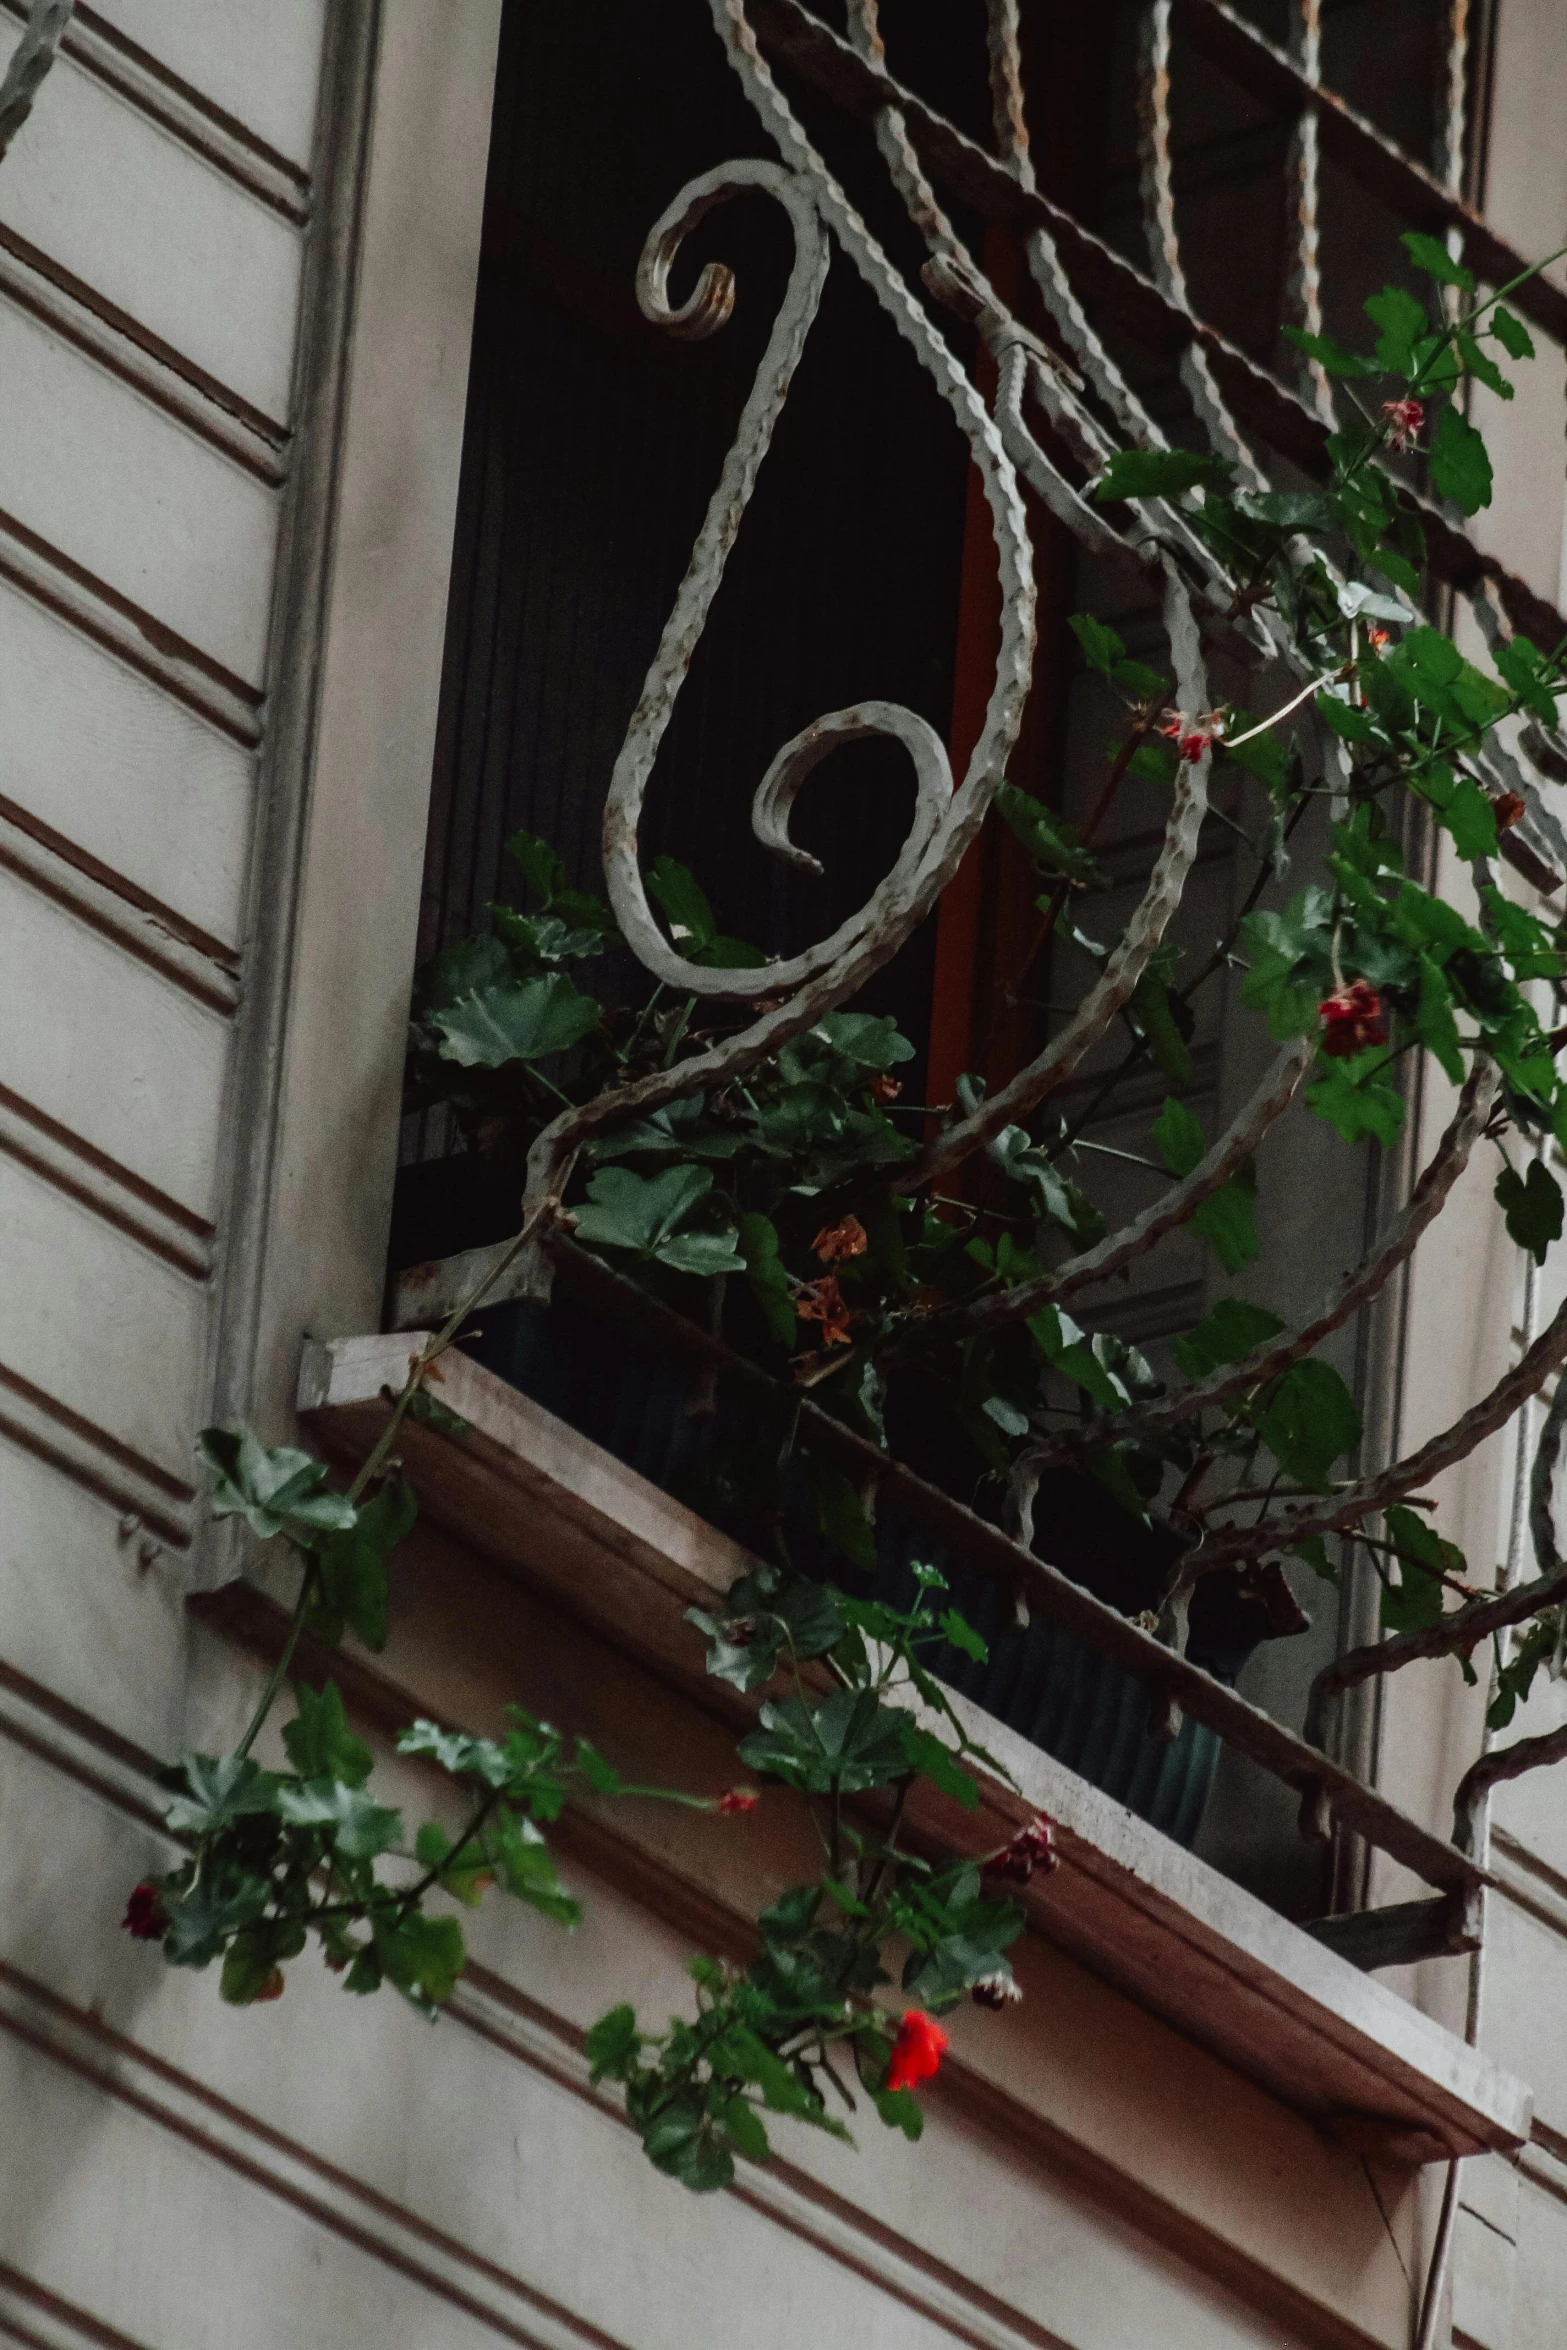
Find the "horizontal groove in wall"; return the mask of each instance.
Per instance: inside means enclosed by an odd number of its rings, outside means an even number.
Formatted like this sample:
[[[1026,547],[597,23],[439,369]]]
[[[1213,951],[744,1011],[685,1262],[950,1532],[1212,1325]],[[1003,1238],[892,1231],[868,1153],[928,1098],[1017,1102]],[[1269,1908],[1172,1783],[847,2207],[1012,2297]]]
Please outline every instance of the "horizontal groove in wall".
[[[7,800],[0,798],[0,864],[148,965],[207,1008],[229,1017],[236,1011],[241,995],[236,956],[118,874],[114,873]]]
[[[138,2343],[55,2294],[0,2259],[0,2341],[21,2345],[23,2350],[151,2350],[149,2345]]]
[[[181,636],[0,509],[0,575],[58,615],[247,748],[256,748],[261,741],[260,695]]]
[[[60,1699],[0,1659],[0,1734],[167,1842],[172,1864],[180,1849],[163,1825],[167,1797],[155,1786],[156,1759]]]
[[[278,487],[288,475],[281,452],[289,438],[288,428],[255,409],[241,397],[9,229],[0,224],[0,291],[268,486]]]
[[[1491,1865],[1498,1888],[1504,1896],[1554,1932],[1567,1939],[1567,1878],[1502,1828],[1494,1826],[1491,1831]]]
[[[783,2160],[764,2169],[742,2166],[734,2196],[835,2262],[847,2267],[970,2350],[1068,2350],[1060,2337],[1041,2327]],[[585,2101],[623,2128],[632,2129],[619,2100],[592,2086],[579,2034],[484,1968],[470,1964],[447,2010],[453,2019]]]
[[[1363,2332],[1281,2278],[1273,2268],[1171,2205],[1059,2126],[950,2060],[943,2081],[966,2121],[1023,2162],[1036,2162],[1204,2278],[1275,2321],[1284,2315],[1317,2350],[1367,2350]],[[783,2160],[763,2172],[743,2168],[744,2187],[727,2190],[810,2241],[827,2256],[934,2319],[974,2350],[1068,2350],[1051,2333],[850,2200]],[[649,1854],[621,1831],[569,1808],[554,1831],[562,1851],[690,1943],[742,1963],[753,1947],[755,1929],[714,1887]],[[590,2083],[577,2028],[483,1966],[469,1963],[448,2014],[630,2128],[623,2111]],[[408,1722],[412,1695],[346,1650],[311,1652],[306,1640],[296,1669],[314,1681],[332,1675],[355,1722],[390,1739]],[[288,1626],[285,1609],[254,1584],[237,1581],[186,1602],[192,1614],[268,1666],[275,1662]],[[953,2327],[953,2307],[960,2307],[967,2330]],[[457,1730],[459,1721],[439,1714],[439,1727]]]
[[[309,176],[279,155],[245,125],[225,112],[79,1],[62,43],[63,54],[246,192],[299,225],[311,216]],[[13,17],[26,19],[26,0],[0,0],[0,8]]]
[[[10,1966],[0,1963],[0,2028],[57,2062],[403,2276],[527,2350],[631,2350],[619,2341],[362,2181],[316,2155]]]
[[[171,1547],[185,1550],[191,1541],[194,1489],[28,1380],[21,1372],[0,1363],[0,1433],[145,1527]]]
[[[5,1086],[0,1084],[0,1149],[54,1186],[197,1281],[209,1279],[213,1262],[213,1227]]]

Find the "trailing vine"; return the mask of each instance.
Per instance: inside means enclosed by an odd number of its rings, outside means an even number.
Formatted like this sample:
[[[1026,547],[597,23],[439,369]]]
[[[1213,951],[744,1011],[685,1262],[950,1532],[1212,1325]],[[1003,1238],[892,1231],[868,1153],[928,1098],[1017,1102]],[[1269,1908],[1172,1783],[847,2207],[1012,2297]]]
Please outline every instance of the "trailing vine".
[[[1369,300],[1370,352],[1299,330],[1293,340],[1343,395],[1314,482],[1269,488],[1209,387],[1193,400],[1210,445],[1171,447],[1109,368],[1042,237],[1029,247],[1062,349],[1010,313],[942,214],[895,107],[877,117],[883,156],[931,250],[924,284],[997,359],[994,413],[816,155],[763,62],[739,0],[714,0],[715,22],[783,162],[731,166],[684,190],[652,234],[638,287],[647,315],[692,337],[723,325],[727,272],[710,264],[689,303],[672,308],[667,283],[687,228],[742,185],[784,204],[797,241],[787,304],[610,790],[608,904],[575,885],[549,842],[513,837],[518,902],[423,968],[414,989],[407,1106],[448,1108],[468,1149],[516,1179],[527,1219],[413,1361],[383,1437],[344,1494],[317,1461],[237,1427],[203,1434],[213,1509],[293,1548],[300,1589],[281,1658],[235,1751],[175,1766],[168,1822],[187,1857],[133,1892],[126,1926],[181,1966],[219,1965],[226,2000],[272,1999],[311,1935],[352,1992],[389,1982],[432,2015],[451,1994],[465,1957],[457,1905],[495,1885],[565,1925],[576,1915],[542,1834],[575,1792],[750,1810],[748,1786],[707,1797],[628,1787],[589,1745],[519,1712],[498,1742],[413,1724],[398,1747],[444,1771],[468,1804],[456,1832],[380,1805],[336,1689],[296,1688],[282,1771],[255,1759],[300,1641],[385,1640],[387,1559],[415,1518],[395,1439],[482,1297],[542,1297],[565,1239],[618,1267],[896,1457],[920,1459],[934,1425],[945,1431],[944,1474],[1049,1556],[1044,1480],[1079,1476],[1164,1548],[1153,1618],[1174,1649],[1215,1578],[1254,1592],[1292,1554],[1332,1583],[1353,1559],[1378,1578],[1386,1640],[1329,1668],[1317,1704],[1368,1676],[1494,1644],[1487,1720],[1499,1729],[1562,1649],[1566,1592],[1542,1502],[1540,1582],[1500,1601],[1440,1526],[1426,1486],[1536,1394],[1567,1358],[1567,1307],[1492,1392],[1402,1461],[1365,1466],[1357,1401],[1320,1348],[1405,1262],[1477,1150],[1496,1152],[1495,1200],[1515,1243],[1542,1263],[1564,1225],[1549,1146],[1567,1147],[1567,935],[1498,878],[1507,853],[1538,879],[1567,846],[1544,795],[1567,678],[1567,641],[1537,646],[1487,604],[1487,667],[1438,624],[1419,484],[1466,517],[1489,504],[1492,467],[1465,396],[1533,353],[1524,322],[1432,237],[1403,239],[1426,295],[1392,284]],[[769,2154],[765,2114],[842,2133],[858,2096],[911,2137],[954,2003],[1010,2004],[1018,1885],[1051,1860],[1048,1822],[983,1858],[935,1859],[906,1833],[918,1783],[972,1805],[976,1749],[929,1659],[987,1648],[935,1565],[915,1561],[909,1605],[860,1587],[879,1557],[868,1497],[803,1447],[714,1426],[694,1499],[744,1532],[757,1562],[717,1609],[695,1615],[711,1672],[759,1703],[739,1763],[800,1796],[821,1838],[822,1870],[765,1910],[751,1962],[695,1961],[695,2013],[654,2032],[617,2006],[588,2035],[595,2077],[618,2082],[652,2161],[698,2190]],[[919,815],[883,893],[833,939],[780,965],[728,934],[695,877],[669,857],[638,863],[635,816],[661,735],[818,300],[831,236],[866,277],[968,433],[996,522],[1004,640],[981,746],[958,784],[925,722],[879,703],[836,714],[783,750],[757,794],[757,834],[786,858],[791,800],[835,740],[890,735],[915,763]],[[1458,1092],[1451,1125],[1406,1203],[1314,1315],[1293,1322],[1249,1295],[1221,1294],[1157,1368],[1076,1301],[1179,1230],[1232,1279],[1274,1244],[1255,1154],[1294,1101],[1351,1147],[1398,1142],[1422,1055]],[[984,821],[1004,825],[1037,874],[1037,931],[1010,984],[1022,1000],[1071,948],[1093,974],[1080,1003],[1049,1013],[1042,1050],[994,1091],[967,1076],[949,1104],[903,1100],[913,1043],[853,998],[926,915]],[[1005,776],[1026,686],[1034,606],[1019,479],[1162,614],[1167,658],[1141,659],[1094,613],[1071,620],[1080,659],[1119,713],[1098,796],[1080,829]],[[1192,1109],[1194,1006],[1228,973],[1278,1049],[1275,1064],[1223,1134]],[[1233,922],[1196,958],[1167,935],[1206,823],[1238,832],[1253,878]],[[1157,1071],[1165,1096],[1136,1152],[1150,1204],[1115,1230],[1096,1200],[1097,1118]],[[1165,834],[1140,904],[1120,921],[1098,844],[1128,778],[1168,794]],[[1325,811],[1326,842],[1306,884],[1278,903],[1307,816]],[[1060,1090],[1116,1032],[1121,1056],[1069,1110]],[[1249,668],[1256,708],[1211,692],[1210,661]],[[1421,877],[1431,827],[1463,882]],[[854,0],[850,30],[876,56],[875,9]],[[654,985],[627,988],[625,943]]]

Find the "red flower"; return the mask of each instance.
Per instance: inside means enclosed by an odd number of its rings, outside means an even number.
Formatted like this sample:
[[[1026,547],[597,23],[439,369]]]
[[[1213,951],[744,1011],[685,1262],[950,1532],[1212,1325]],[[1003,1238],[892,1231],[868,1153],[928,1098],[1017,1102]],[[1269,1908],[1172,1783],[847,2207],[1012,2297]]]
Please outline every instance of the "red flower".
[[[873,1101],[879,1105],[884,1105],[897,1099],[903,1090],[902,1083],[884,1072],[873,1077],[868,1090]]]
[[[1377,991],[1361,977],[1338,989],[1317,1006],[1322,1027],[1321,1042],[1323,1053],[1336,1058],[1349,1058],[1374,1045],[1386,1043],[1389,1033],[1387,1014]]]
[[[1041,1815],[1022,1829],[1002,1851],[984,1865],[986,1872],[1008,1881],[1028,1884],[1036,1868],[1043,1874],[1048,1874],[1058,1865],[1059,1857],[1055,1849],[1053,1823]]]
[[[162,1903],[158,1889],[153,1883],[143,1882],[134,1887],[129,1897],[121,1927],[137,1939],[161,1941],[168,1930],[170,1921]]]
[[[717,1799],[716,1810],[722,1815],[739,1815],[751,1813],[759,1804],[759,1794],[755,1789],[736,1786],[727,1790]]]
[[[1372,652],[1380,653],[1390,641],[1390,630],[1376,625],[1367,625],[1367,641]]]
[[[1513,791],[1505,791],[1493,801],[1493,810],[1498,830],[1504,831],[1517,824],[1527,811],[1527,803],[1522,795]]]
[[[948,2034],[923,2011],[913,2010],[905,2013],[892,2048],[887,2080],[888,2090],[909,2088],[937,2073],[942,2055],[948,2044]]]
[[[1222,711],[1214,710],[1202,716],[1191,718],[1179,711],[1171,712],[1155,731],[1174,742],[1179,757],[1187,763],[1196,764],[1214,741],[1223,737],[1226,717]]]
[[[823,1263],[833,1263],[854,1258],[864,1254],[868,1245],[868,1236],[863,1226],[853,1214],[848,1214],[836,1225],[820,1230],[811,1244],[814,1252]]]
[[[1383,403],[1383,413],[1388,421],[1391,447],[1397,452],[1406,452],[1413,446],[1425,420],[1425,411],[1422,403],[1411,397]]]
[[[794,1297],[795,1311],[801,1318],[821,1322],[823,1343],[828,1346],[850,1344],[850,1309],[842,1297],[836,1277],[830,1275],[800,1286]]]

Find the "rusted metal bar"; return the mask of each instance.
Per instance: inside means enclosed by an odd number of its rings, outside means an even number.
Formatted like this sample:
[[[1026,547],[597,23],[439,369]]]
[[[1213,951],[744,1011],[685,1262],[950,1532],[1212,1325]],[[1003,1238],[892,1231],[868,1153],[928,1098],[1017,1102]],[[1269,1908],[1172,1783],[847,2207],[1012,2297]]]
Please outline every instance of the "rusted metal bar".
[[[1045,236],[1079,302],[1102,309],[1152,352],[1176,358],[1195,340],[1207,355],[1224,398],[1247,429],[1312,475],[1324,477],[1326,424],[1302,399],[1227,339],[1170,300],[1147,276],[1037,189],[1029,188],[915,93],[863,57],[797,0],[750,0],[750,12],[768,47],[852,115],[871,121],[883,106],[896,105],[926,169],[937,183],[986,218],[1027,238]],[[1487,555],[1431,501],[1411,496],[1427,532],[1429,562],[1436,577],[1470,597],[1491,581],[1511,625],[1548,647],[1567,635],[1567,620],[1545,599]],[[1386,167],[1388,200],[1418,214],[1418,225],[1443,228],[1456,218],[1464,229],[1470,261],[1484,276],[1502,282],[1527,264],[1426,173],[1351,114],[1350,129],[1374,142],[1376,169]],[[1326,120],[1349,114],[1331,95],[1309,89],[1289,60],[1214,0],[1178,0],[1183,12],[1194,12],[1226,49],[1267,80],[1264,100],[1290,115],[1308,95]],[[1519,290],[1517,306],[1567,344],[1567,297],[1542,278]]]
[[[1294,263],[1286,288],[1286,305],[1293,313],[1293,323],[1314,337],[1323,333],[1319,230],[1321,141],[1316,101],[1304,100],[1296,114],[1291,132],[1288,168],[1293,197],[1294,225]],[[1320,80],[1321,44],[1321,0],[1297,0],[1291,29],[1290,55],[1304,79],[1314,85]],[[1320,362],[1301,356],[1299,381],[1305,403],[1330,425],[1335,417],[1330,379]]]
[[[1500,285],[1526,269],[1530,262],[1505,241],[1465,202],[1457,189],[1420,164],[1249,23],[1227,0],[1175,0],[1179,26],[1212,62],[1283,119],[1292,121],[1307,103],[1317,111],[1323,149],[1363,187],[1414,226],[1439,235],[1453,228],[1462,234],[1466,261],[1487,284]],[[1556,341],[1567,346],[1567,294],[1547,278],[1534,277],[1509,298],[1513,305]]]
[[[560,1291],[666,1358],[685,1365],[716,1364],[721,1389],[762,1425],[781,1433],[796,1426],[798,1443],[844,1471],[856,1485],[874,1474],[881,1511],[892,1511],[994,1582],[1003,1594],[1021,1593],[1029,1609],[1079,1637],[1154,1693],[1162,1693],[1303,1797],[1325,1801],[1339,1820],[1432,1886],[1463,1892],[1488,1880],[1474,1862],[1412,1819],[1327,1757],[992,1525],[800,1395],[568,1240],[553,1242]]]

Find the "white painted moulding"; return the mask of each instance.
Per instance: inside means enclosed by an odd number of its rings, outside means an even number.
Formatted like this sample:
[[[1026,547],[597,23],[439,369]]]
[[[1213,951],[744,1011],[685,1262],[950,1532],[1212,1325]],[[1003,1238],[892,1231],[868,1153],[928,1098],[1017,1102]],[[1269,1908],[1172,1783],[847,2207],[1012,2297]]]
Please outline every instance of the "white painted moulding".
[[[1412,2164],[1521,2145],[1529,2136],[1532,2102],[1529,2087],[962,1697],[953,1700],[975,1735],[1014,1776],[1016,1789],[983,1777],[977,1813],[929,1796],[914,1824],[957,1850],[991,1848],[1039,1810],[1056,1822],[1062,1865],[1025,1895],[1031,1929],[1293,2108],[1363,2149]],[[492,1373],[453,1352],[441,1364],[440,1400],[468,1425],[455,1435],[409,1419],[398,1445],[427,1517],[668,1678],[703,1692],[702,1664],[683,1610],[726,1590],[751,1561],[735,1542]],[[300,1377],[299,1414],[327,1448],[354,1459],[373,1445],[423,1334],[405,1333],[308,1344]]]

